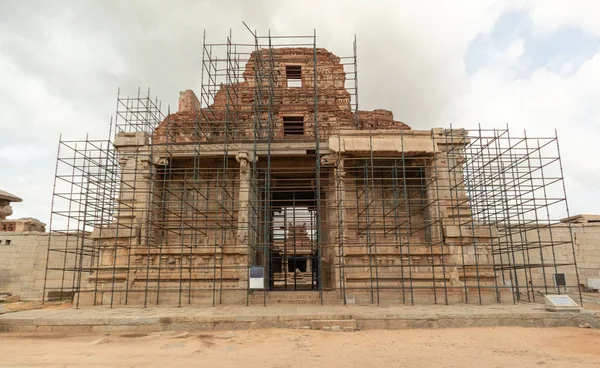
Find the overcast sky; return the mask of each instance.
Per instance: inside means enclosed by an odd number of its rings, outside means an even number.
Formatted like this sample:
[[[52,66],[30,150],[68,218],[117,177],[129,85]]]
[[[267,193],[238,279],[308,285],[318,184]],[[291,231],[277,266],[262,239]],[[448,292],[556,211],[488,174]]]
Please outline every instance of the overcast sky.
[[[504,127],[507,122],[513,131],[527,130],[532,135],[552,135],[558,130],[571,213],[600,213],[600,26],[600,1],[555,0],[533,1],[494,1],[490,0],[454,1],[334,1],[280,0],[276,1],[176,0],[162,1],[56,0],[48,1],[0,0],[0,188],[24,198],[24,203],[14,204],[14,217],[35,217],[48,222],[58,138],[85,139],[86,132],[97,139],[106,137],[110,118],[115,112],[117,87],[125,94],[136,94],[138,86],[148,88],[166,105],[177,106],[178,91],[199,88],[202,54],[202,33],[205,29],[208,42],[224,41],[231,27],[235,41],[249,41],[242,19],[263,34],[270,29],[273,34],[311,34],[317,28],[318,45],[340,55],[351,55],[353,34],[358,38],[359,92],[361,109],[385,108],[393,111],[395,118],[417,129],[458,125],[466,127]]]

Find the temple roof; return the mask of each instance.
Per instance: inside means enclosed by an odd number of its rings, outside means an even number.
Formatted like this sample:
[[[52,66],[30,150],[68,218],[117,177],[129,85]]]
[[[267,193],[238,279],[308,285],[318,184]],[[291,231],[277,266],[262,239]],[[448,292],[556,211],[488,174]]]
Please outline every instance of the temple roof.
[[[0,190],[0,200],[6,200],[10,202],[22,202],[22,199],[12,194],[2,190]]]

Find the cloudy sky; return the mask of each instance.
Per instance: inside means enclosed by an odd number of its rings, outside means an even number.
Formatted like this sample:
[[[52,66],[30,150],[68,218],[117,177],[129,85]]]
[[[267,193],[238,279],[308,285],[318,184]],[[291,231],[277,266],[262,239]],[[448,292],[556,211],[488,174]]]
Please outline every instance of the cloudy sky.
[[[235,41],[249,41],[242,19],[263,34],[270,29],[273,34],[311,34],[316,27],[319,45],[339,55],[351,55],[353,35],[357,34],[361,109],[387,108],[393,111],[396,118],[419,130],[453,125],[501,127],[508,123],[513,131],[527,130],[531,135],[552,135],[557,128],[565,167],[565,177],[571,213],[600,213],[600,2],[592,0],[496,1],[489,0],[455,1],[392,1],[306,0],[242,1],[213,0],[125,1],[97,0],[50,1],[0,0],[0,188],[24,198],[23,203],[13,205],[16,217],[35,217],[48,222],[57,145],[60,132],[64,138],[106,137],[110,117],[114,115],[117,88],[124,94],[136,94],[138,86],[149,88],[166,105],[177,106],[178,91],[199,88],[203,30],[211,42],[224,41],[231,28]]]

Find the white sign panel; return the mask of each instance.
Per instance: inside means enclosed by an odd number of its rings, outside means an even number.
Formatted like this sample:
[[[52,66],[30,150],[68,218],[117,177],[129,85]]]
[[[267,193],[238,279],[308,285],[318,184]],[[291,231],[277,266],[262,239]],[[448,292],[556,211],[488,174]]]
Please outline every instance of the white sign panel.
[[[596,290],[600,290],[600,278],[588,278],[587,280],[588,288]]]
[[[265,288],[264,267],[250,267],[249,272],[249,288],[252,289],[263,289]]]
[[[545,309],[549,311],[578,311],[581,309],[579,305],[572,300],[569,296],[565,295],[545,295]]]

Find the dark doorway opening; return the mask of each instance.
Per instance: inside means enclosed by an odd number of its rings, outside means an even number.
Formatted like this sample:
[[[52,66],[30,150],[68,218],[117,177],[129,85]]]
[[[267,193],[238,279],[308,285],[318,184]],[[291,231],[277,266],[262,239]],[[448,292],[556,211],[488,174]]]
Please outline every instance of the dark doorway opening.
[[[288,257],[287,262],[288,268],[288,272],[306,272],[307,270],[308,257]]]
[[[314,189],[309,186],[305,188],[288,188],[280,181],[280,187],[273,190],[272,242],[269,260],[271,273],[270,290],[317,290],[319,285],[318,260],[318,246],[316,236],[316,209],[314,205],[315,197]]]

